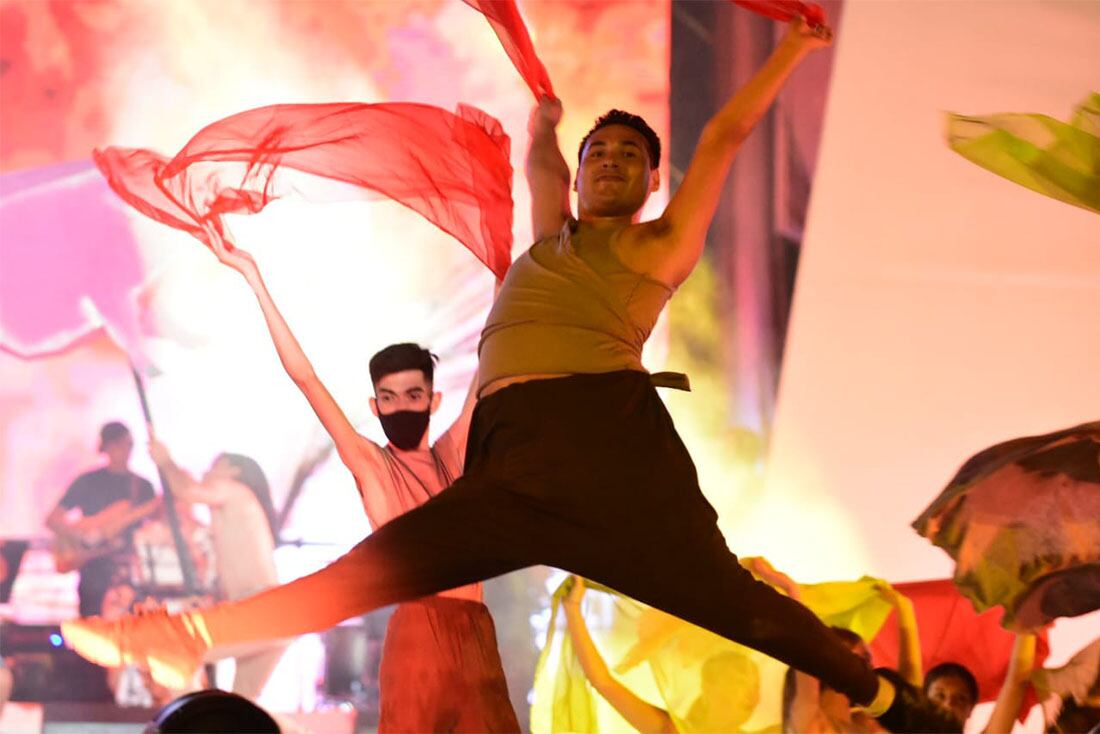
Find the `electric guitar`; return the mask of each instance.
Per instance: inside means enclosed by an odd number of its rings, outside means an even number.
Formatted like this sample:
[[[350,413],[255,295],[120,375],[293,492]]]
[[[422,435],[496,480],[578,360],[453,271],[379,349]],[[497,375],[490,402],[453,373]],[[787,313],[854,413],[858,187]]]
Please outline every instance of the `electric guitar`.
[[[85,518],[69,526],[72,534],[60,534],[54,539],[53,552],[57,572],[64,573],[79,569],[90,560],[123,550],[125,546],[123,532],[160,509],[161,503],[159,496],[135,507],[129,500],[119,500],[96,514]]]

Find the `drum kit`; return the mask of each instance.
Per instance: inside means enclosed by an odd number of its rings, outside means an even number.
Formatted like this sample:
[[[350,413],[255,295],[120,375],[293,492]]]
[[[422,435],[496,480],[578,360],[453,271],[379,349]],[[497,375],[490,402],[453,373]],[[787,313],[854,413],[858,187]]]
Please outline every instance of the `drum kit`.
[[[211,599],[216,595],[217,583],[213,541],[209,528],[196,522],[186,529],[186,540],[195,566],[197,589],[187,589],[183,567],[168,523],[157,518],[146,522],[135,531],[133,538],[133,552],[130,557],[129,578],[137,599],[149,599],[177,602],[185,600]]]

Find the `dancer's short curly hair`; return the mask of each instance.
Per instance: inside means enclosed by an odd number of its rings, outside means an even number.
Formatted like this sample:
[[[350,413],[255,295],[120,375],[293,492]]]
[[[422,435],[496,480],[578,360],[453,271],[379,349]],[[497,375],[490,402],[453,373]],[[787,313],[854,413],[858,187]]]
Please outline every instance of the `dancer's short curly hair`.
[[[434,366],[438,362],[438,358],[428,350],[415,343],[401,343],[388,346],[374,355],[369,362],[369,371],[373,385],[387,375],[407,370],[418,370],[422,371],[428,384],[432,384],[434,377]]]
[[[597,119],[594,125],[583,138],[578,149],[578,163],[582,159],[585,148],[591,136],[599,130],[610,125],[623,125],[638,131],[645,139],[647,144],[651,169],[656,169],[660,163],[661,147],[660,138],[642,117],[622,110],[613,109]]]

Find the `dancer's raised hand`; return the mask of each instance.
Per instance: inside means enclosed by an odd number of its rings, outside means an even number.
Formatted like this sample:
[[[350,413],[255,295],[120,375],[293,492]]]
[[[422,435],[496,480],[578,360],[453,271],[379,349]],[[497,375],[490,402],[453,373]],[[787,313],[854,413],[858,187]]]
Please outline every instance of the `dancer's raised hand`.
[[[579,576],[575,575],[571,577],[571,585],[565,597],[564,602],[567,606],[579,607],[584,597],[586,590],[585,580]]]
[[[256,263],[250,253],[237,247],[219,232],[211,222],[207,221],[202,225],[207,237],[207,241],[218,260],[222,263],[241,273],[247,277],[256,273],[257,269]]]
[[[365,482],[373,482],[377,467],[371,454],[363,450],[364,441],[320,379],[275,303],[263,280],[256,262],[248,252],[237,247],[219,232],[213,223],[203,221],[203,229],[210,247],[219,261],[242,274],[257,298],[278,355],[288,375],[299,387],[331,437],[342,460],[362,487]]]
[[[556,128],[562,117],[563,109],[561,101],[554,97],[543,96],[532,110],[529,118],[528,127],[529,133],[533,135],[543,130]]]
[[[832,44],[833,32],[828,26],[823,24],[819,25],[810,23],[806,18],[800,16],[791,20],[783,42],[793,44],[806,51],[827,47]]]

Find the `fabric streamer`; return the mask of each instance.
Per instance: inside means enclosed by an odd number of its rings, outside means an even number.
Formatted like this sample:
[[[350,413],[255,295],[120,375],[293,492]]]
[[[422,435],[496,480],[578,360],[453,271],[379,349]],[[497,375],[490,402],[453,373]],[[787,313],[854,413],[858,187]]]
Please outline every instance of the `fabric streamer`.
[[[805,3],[798,0],[732,0],[736,5],[778,21],[787,22],[797,17],[804,17],[810,25],[821,26],[826,24],[826,18],[823,8],[815,3]]]
[[[1032,681],[1041,699],[1046,721],[1048,726],[1053,726],[1066,700],[1074,700],[1079,706],[1100,707],[1100,638],[1097,638],[1073,655],[1071,659],[1058,668],[1036,670],[1032,675]]]
[[[537,100],[545,96],[556,99],[549,77],[541,61],[536,54],[528,31],[514,0],[463,0],[470,6],[482,13],[490,23],[509,57]]]
[[[999,605],[1005,609],[1001,623],[1008,629],[1027,631],[1047,625],[1058,617],[1083,615],[1100,608],[1100,420],[1047,434],[1013,439],[982,450],[967,460],[940,494],[912,524],[915,530],[955,559],[954,583],[978,611]]]
[[[940,663],[954,662],[964,665],[975,675],[979,689],[979,702],[996,700],[1006,674],[1016,636],[1001,627],[1001,610],[989,610],[978,614],[950,578],[894,584],[893,588],[913,603],[920,641],[922,662],[925,672]],[[896,667],[898,660],[898,631],[896,615],[892,613],[870,645],[876,666]],[[1047,657],[1049,648],[1046,631],[1037,634],[1035,661],[1039,666]],[[1036,700],[1030,690],[1020,714],[1021,722]]]
[[[249,110],[212,123],[195,135],[172,160],[146,149],[108,148],[94,152],[95,161],[115,192],[142,213],[158,221],[188,232],[205,242],[203,223],[209,222],[223,232],[221,214],[254,214],[272,201],[294,191],[314,200],[388,197],[416,211],[457,239],[501,279],[510,264],[513,212],[511,189],[510,141],[498,120],[474,107],[459,105],[455,114],[429,105],[409,103],[331,103],[327,104],[280,104]]]
[[[1100,213],[1100,94],[1093,92],[1081,103],[1068,123],[1039,114],[1003,114],[973,117],[947,113],[946,139],[950,148],[972,162],[1008,180],[1063,202]]]
[[[599,615],[607,623],[589,630],[616,677],[637,695],[668,711],[678,731],[699,734],[720,731],[758,731],[775,729],[781,724],[781,697],[786,666],[778,661],[593,583],[589,585],[588,597],[598,598],[611,613]],[[537,734],[564,731],[605,732],[634,730],[588,685],[572,647],[568,629],[556,630],[558,609],[569,588],[569,579],[554,593],[547,641],[535,673],[535,701],[531,713],[531,730]],[[875,589],[881,580],[865,577],[857,581],[802,585],[803,602],[829,625],[846,627],[868,640],[874,637],[890,613],[890,606]]]
[[[669,712],[679,732],[696,733],[731,730],[756,731],[778,730],[782,720],[781,695],[786,666],[758,652],[739,645],[596,584],[589,584],[588,596],[600,600],[603,624],[589,630],[616,677],[637,695]],[[949,579],[895,584],[893,588],[914,603],[925,671],[942,662],[959,662],[975,673],[982,701],[995,700],[1006,674],[1015,636],[1001,627],[998,613],[977,614]],[[535,702],[531,714],[531,729],[537,734],[562,731],[609,732],[634,731],[587,682],[572,647],[568,629],[557,630],[558,609],[569,588],[569,578],[554,592],[547,641],[535,673]],[[875,587],[886,583],[870,576],[854,581],[800,585],[803,603],[828,625],[850,629],[869,642],[875,666],[897,667],[899,647],[896,614]],[[1045,631],[1037,635],[1036,666],[1046,659],[1049,648]],[[1021,713],[1021,721],[1037,698],[1030,690]],[[715,710],[705,704],[711,698],[723,702]]]

